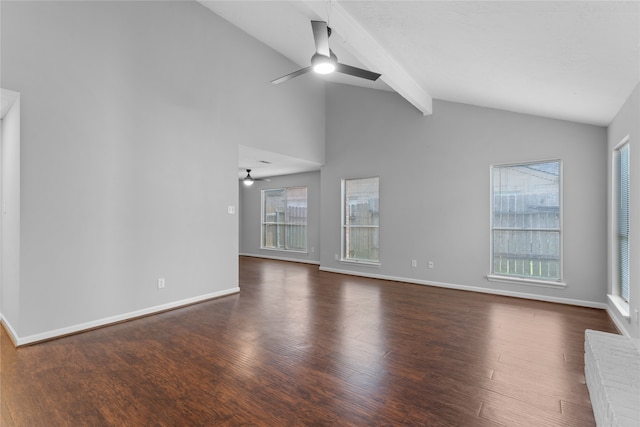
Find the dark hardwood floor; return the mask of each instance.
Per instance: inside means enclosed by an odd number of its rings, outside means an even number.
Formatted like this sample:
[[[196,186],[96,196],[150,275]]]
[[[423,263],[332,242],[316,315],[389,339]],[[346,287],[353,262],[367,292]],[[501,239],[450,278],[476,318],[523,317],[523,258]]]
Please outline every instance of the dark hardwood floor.
[[[0,423],[4,426],[290,426],[305,425],[348,426],[595,426],[583,372],[583,345],[585,328],[617,332],[604,310],[585,308],[319,272],[317,266],[240,257],[240,294],[44,343],[15,349],[2,330]]]

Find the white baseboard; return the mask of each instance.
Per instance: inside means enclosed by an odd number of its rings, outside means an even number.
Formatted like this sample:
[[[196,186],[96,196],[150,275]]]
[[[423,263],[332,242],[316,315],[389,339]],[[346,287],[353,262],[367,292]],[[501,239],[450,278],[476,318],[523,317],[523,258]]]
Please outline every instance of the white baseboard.
[[[240,253],[239,256],[242,256],[258,258],[270,259],[282,261],[294,262],[310,264],[316,265],[320,265],[319,261],[294,258],[280,257],[260,254]]]
[[[0,320],[4,326],[13,344],[13,345],[17,347],[17,334],[12,326],[8,321],[7,319],[0,315]]]
[[[490,294],[550,302],[587,307],[603,309],[607,309],[607,304],[588,301],[547,296],[518,292],[493,289],[464,285],[414,279],[368,273],[364,273],[325,267],[320,267],[320,270],[330,272],[378,279],[430,286]]]
[[[19,337],[6,321],[7,320],[3,320],[4,324],[12,335],[12,339],[16,347],[25,345],[41,341],[48,340],[112,324],[177,308],[212,299],[234,294],[240,292],[240,288],[236,287],[221,291],[207,294],[178,301],[168,303],[131,312],[66,327],[23,337]]]
[[[631,333],[630,335],[629,331],[625,325],[621,322],[616,314],[608,304],[606,308],[606,309],[609,316],[617,328],[622,334],[623,335],[628,338],[631,338]]]

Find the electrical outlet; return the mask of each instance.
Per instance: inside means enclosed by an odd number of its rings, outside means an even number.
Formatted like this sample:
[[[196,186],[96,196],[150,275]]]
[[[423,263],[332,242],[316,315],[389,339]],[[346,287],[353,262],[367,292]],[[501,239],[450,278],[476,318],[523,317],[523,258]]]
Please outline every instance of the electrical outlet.
[[[335,253],[334,256],[335,260],[339,260],[339,254]]]
[[[635,312],[635,314],[636,324],[640,325],[640,311],[636,309]]]
[[[158,289],[163,289],[165,286],[165,278],[159,278],[157,283]]]
[[[417,266],[417,260],[413,259],[411,261],[411,267],[416,268]]]
[[[433,269],[434,267],[434,262],[432,261],[428,261],[428,267],[429,269]]]

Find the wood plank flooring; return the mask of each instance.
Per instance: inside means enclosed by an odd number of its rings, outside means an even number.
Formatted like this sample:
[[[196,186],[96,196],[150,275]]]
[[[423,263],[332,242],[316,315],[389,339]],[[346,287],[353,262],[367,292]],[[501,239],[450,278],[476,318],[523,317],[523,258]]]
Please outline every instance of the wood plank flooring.
[[[595,426],[583,372],[583,345],[585,328],[617,332],[604,310],[592,309],[319,272],[317,266],[240,257],[240,294],[36,345],[14,349],[3,329],[1,345],[0,422],[2,426],[403,426]]]

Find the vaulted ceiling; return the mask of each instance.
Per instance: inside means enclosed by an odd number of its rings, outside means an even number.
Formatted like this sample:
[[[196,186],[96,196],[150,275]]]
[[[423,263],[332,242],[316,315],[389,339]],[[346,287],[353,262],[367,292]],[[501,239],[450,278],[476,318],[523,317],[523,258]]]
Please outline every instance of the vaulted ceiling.
[[[432,98],[603,126],[608,125],[640,79],[640,1],[333,1],[201,1],[204,5],[302,67],[308,66],[315,49],[310,24],[311,20],[327,21],[333,32],[329,44],[341,62],[381,73],[382,77],[375,83],[347,76],[331,75],[330,80],[397,92],[426,116],[432,112]],[[296,78],[321,78],[317,75],[309,74]]]

